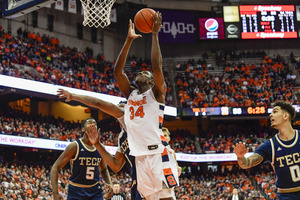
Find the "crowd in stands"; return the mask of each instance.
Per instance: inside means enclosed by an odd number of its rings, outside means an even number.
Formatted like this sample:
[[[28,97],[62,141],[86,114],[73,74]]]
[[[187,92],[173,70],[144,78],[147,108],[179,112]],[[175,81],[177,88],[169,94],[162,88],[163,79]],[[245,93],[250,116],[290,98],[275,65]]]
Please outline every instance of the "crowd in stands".
[[[268,107],[277,100],[284,100],[293,103],[297,102],[294,93],[293,88],[299,85],[296,81],[296,75],[292,73],[292,70],[288,68],[286,62],[279,54],[273,58],[268,56],[263,52],[257,52],[252,56],[257,56],[261,59],[260,63],[245,63],[241,58],[248,54],[239,55],[238,59],[231,60],[229,53],[224,55],[228,55],[230,62],[225,59],[223,53],[219,58],[217,55],[218,66],[222,70],[217,74],[211,69],[212,64],[207,64],[205,60],[200,60],[196,61],[192,60],[182,63],[176,63],[177,75],[175,78],[180,106],[184,108],[203,107],[219,107],[223,106],[236,107],[263,106]],[[237,56],[232,57],[237,58]]]
[[[243,59],[254,58],[258,59],[262,59],[268,54],[262,50],[244,51],[246,50],[218,50],[214,52],[216,56],[216,65],[219,66],[225,66],[228,60],[229,61],[242,61]]]
[[[73,122],[65,121],[60,118],[55,118],[52,116],[47,117],[39,116],[34,117],[22,112],[12,111],[14,112],[6,112],[4,115],[1,111],[0,120],[0,134],[13,135],[17,136],[30,137],[45,139],[68,141],[72,142],[82,137],[83,135],[80,122]],[[118,142],[118,129],[115,130],[107,127],[119,127],[115,120],[111,120],[111,122],[116,124],[108,124],[102,129],[101,141],[104,145],[113,146],[117,146]]]
[[[220,167],[216,172],[210,169],[205,172],[200,172],[196,174],[189,173],[187,167],[183,167],[183,173],[180,179],[180,186],[175,188],[175,191],[177,199],[194,200],[213,200],[211,199],[227,200],[232,194],[232,189],[237,188],[246,200],[275,200],[273,189],[271,192],[274,198],[268,198],[264,197],[270,192],[270,188],[274,189],[274,177],[270,172],[270,176],[261,178],[266,174],[258,171],[252,174],[247,171],[242,170],[238,168],[236,162],[233,165]],[[14,156],[14,158],[8,159],[1,154],[0,173],[0,198],[4,200],[8,199],[45,200],[52,200],[52,191],[50,183],[50,169],[55,160],[49,154],[39,160],[33,158],[31,154],[27,155],[22,152],[23,159],[17,158],[19,156]],[[116,174],[111,173],[112,182],[120,184],[120,192],[125,194],[128,200],[130,200],[131,178],[127,172],[120,172]],[[70,174],[70,170],[68,164],[60,171],[58,179],[59,192],[63,197],[67,197],[67,190]],[[106,193],[105,184],[102,180],[100,182],[103,187],[104,193]],[[31,155],[32,159],[27,157]],[[256,182],[261,184],[257,186]],[[265,189],[261,191],[260,187]]]
[[[47,35],[41,35],[38,33],[24,31],[20,28],[16,37],[6,32],[0,30],[0,74],[49,83],[96,92],[117,96],[122,96],[117,83],[114,77],[113,71],[114,63],[106,60],[105,59],[104,55],[93,56],[93,50],[87,47],[85,52],[81,52],[76,48],[67,47],[60,45],[58,39]],[[170,81],[165,81],[168,85],[168,93],[166,101],[168,105],[172,105],[172,99],[170,93]],[[133,71],[129,72],[126,72],[134,85],[133,76],[138,71]],[[142,62],[142,66],[149,71],[151,65],[149,62]],[[165,76],[167,76],[167,72],[165,72]]]
[[[220,74],[210,73],[213,65],[207,63],[208,54],[204,53],[199,61],[190,60],[184,63],[177,63],[176,67],[177,71],[177,75],[174,80],[177,86],[178,100],[181,108],[229,106],[231,107],[269,106],[275,101],[280,99],[288,101],[292,103],[296,101],[292,88],[299,86],[296,82],[296,77],[288,67],[285,61],[281,56],[271,57],[267,56],[265,52],[261,51],[243,52],[245,51],[217,51],[215,54],[217,66],[223,70]],[[94,56],[92,49],[86,48],[86,52],[81,52],[77,49],[60,45],[58,39],[37,33],[33,33],[19,29],[17,36],[13,36],[6,32],[0,30],[0,74],[23,78],[92,91],[118,96],[121,96],[119,89],[113,74],[113,69],[114,63],[107,61],[103,55]],[[128,58],[131,68],[127,73],[133,84],[134,82],[133,78],[135,73],[142,70],[149,70],[151,65],[150,60],[137,58],[134,56]],[[173,105],[174,99],[171,94],[171,82],[167,71],[164,72],[167,85],[166,105]],[[256,58],[261,59],[261,63],[246,63],[242,60],[246,58]]]
[[[262,51],[245,52],[241,51],[216,51],[216,66],[224,72],[220,74],[210,73],[213,68],[211,64],[207,63],[208,54],[204,53],[198,61],[190,60],[185,63],[177,63],[176,67],[177,73],[176,79],[178,98],[182,108],[228,106],[232,107],[253,106],[269,106],[277,100],[283,100],[293,103],[297,101],[294,95],[293,88],[299,86],[296,81],[296,77],[288,67],[284,59],[280,56],[271,57]],[[17,37],[0,30],[0,74],[60,85],[118,96],[122,96],[113,75],[113,63],[106,60],[104,55],[94,56],[92,50],[87,48],[85,52],[80,52],[75,48],[61,46],[58,39],[36,33],[27,32],[19,28]],[[275,178],[271,168],[267,170],[262,169],[249,174],[237,168],[236,164],[230,169],[223,167],[221,171],[195,174],[189,172],[188,168],[183,167],[183,174],[180,180],[180,186],[176,188],[177,199],[197,200],[228,199],[234,187],[238,189],[247,199],[272,200],[276,199],[274,182]],[[193,133],[184,129],[170,130],[172,139],[169,144],[177,152],[196,154],[207,153],[233,153],[232,144],[241,141],[245,142],[251,153],[275,131],[263,126],[242,126],[233,128],[225,125],[207,132]],[[51,199],[50,168],[54,161],[45,159],[40,162],[24,162],[17,159],[9,161],[0,154],[0,199]],[[0,113],[0,134],[68,141],[74,141],[82,136],[80,122],[68,122],[60,118],[37,116],[32,116],[19,112]],[[134,82],[133,77],[136,72],[150,69],[151,61],[139,59],[133,56],[129,58],[131,69],[128,73],[130,81]],[[131,179],[127,173],[123,172],[116,174],[112,174],[112,181],[120,184],[122,192],[130,199]],[[101,140],[104,145],[117,146],[118,129],[112,130],[103,126]],[[60,193],[66,196],[67,192],[68,178],[70,174],[70,169],[62,169],[59,177]],[[168,72],[164,72],[167,85],[166,105],[173,105],[170,83]],[[261,59],[261,63],[244,63],[243,58],[254,58]],[[300,60],[291,56],[299,71],[300,73]],[[118,127],[117,122],[109,127]]]
[[[295,68],[298,72],[299,74],[300,72],[300,56],[295,56],[293,52],[291,52],[290,55],[290,61],[295,67]]]
[[[188,130],[184,129],[170,130],[171,134],[170,146],[177,152],[194,154],[211,153],[232,153],[233,151],[232,144],[241,141],[245,142],[249,148],[249,152],[253,152],[266,139],[275,134],[275,130],[267,127],[268,126],[238,125],[229,124],[231,125],[220,125],[216,126],[216,129],[204,132],[192,133]],[[83,134],[80,127],[81,126],[80,122],[73,122],[65,121],[60,118],[55,118],[52,116],[45,117],[41,116],[32,116],[19,111],[9,111],[5,112],[0,112],[0,134],[39,138],[44,139],[49,139],[67,141],[71,142],[82,137]],[[113,118],[109,118],[99,123],[99,127],[101,127],[101,141],[104,145],[113,146],[118,146],[118,135],[120,131],[118,123]]]
[[[234,125],[230,124],[228,125],[218,125],[215,130],[210,130],[205,132],[201,132],[197,134],[193,134],[188,130],[182,129],[174,130],[170,130],[171,134],[171,139],[170,144],[173,149],[177,152],[196,154],[207,153],[232,153],[233,151],[232,145],[236,143],[241,141],[246,143],[247,147],[249,147],[249,152],[254,152],[257,147],[268,138],[276,133],[274,129],[269,128],[266,126],[240,125]]]
[[[15,159],[14,161],[10,162],[2,160],[0,164],[0,199],[7,200],[18,200],[22,199],[31,200],[52,200],[52,191],[50,183],[50,174],[51,166],[55,160],[49,158],[50,162],[46,160],[46,164],[44,161],[19,162],[21,161]],[[125,172],[121,172],[117,174],[111,173],[111,178],[113,183],[119,183],[121,187],[121,192],[126,194],[128,200],[130,199],[131,183],[131,178],[129,174]],[[59,173],[58,182],[59,188],[59,192],[65,199],[67,195],[67,189],[69,181],[68,178],[71,176],[69,166],[67,164]],[[101,178],[101,184],[105,195],[107,192],[106,185]]]
[[[232,169],[228,170],[226,167],[222,167],[222,172],[213,172],[211,169],[207,174],[200,173],[203,175],[197,176],[193,175],[189,177],[180,178],[180,186],[175,188],[176,194],[179,200],[180,199],[210,200],[214,199],[223,200],[228,200],[232,196],[232,192],[234,188],[238,189],[240,194],[244,197],[245,200],[267,200],[264,196],[265,193],[259,190],[254,186],[253,181],[254,176],[250,176],[242,171],[236,168],[235,164]]]
[[[264,192],[268,197],[271,200],[275,200],[276,198],[276,189],[275,182],[276,178],[272,168],[270,164],[266,164],[266,165],[257,166],[253,171],[258,171],[255,169],[258,169],[259,173],[252,173],[257,185],[259,186],[260,190]]]

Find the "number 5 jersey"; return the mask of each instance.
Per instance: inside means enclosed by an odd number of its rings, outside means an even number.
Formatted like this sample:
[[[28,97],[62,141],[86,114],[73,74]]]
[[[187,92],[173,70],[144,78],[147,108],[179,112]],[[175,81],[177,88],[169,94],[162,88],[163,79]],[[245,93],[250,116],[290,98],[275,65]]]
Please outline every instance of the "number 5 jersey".
[[[80,140],[76,140],[77,148],[77,152],[75,156],[75,158],[70,161],[71,171],[70,184],[79,187],[92,187],[98,184],[100,179],[99,172],[99,165],[102,159],[96,148],[92,150],[88,149],[83,142],[82,139],[78,139]]]

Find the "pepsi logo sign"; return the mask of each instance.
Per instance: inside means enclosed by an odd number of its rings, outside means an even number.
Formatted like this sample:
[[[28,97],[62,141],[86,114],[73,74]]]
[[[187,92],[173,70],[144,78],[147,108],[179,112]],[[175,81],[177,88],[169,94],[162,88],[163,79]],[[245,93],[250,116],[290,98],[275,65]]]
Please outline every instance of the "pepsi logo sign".
[[[206,20],[205,23],[205,27],[207,31],[212,32],[216,31],[218,29],[219,25],[217,21],[218,20],[212,19],[214,18],[210,18]]]

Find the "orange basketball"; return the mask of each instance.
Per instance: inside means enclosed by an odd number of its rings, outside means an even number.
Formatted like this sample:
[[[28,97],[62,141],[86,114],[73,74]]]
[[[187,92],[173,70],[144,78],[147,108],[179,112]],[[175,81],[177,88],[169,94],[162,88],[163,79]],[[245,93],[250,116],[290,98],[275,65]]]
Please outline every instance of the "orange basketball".
[[[155,13],[156,13],[153,9],[149,8],[145,8],[140,10],[136,13],[134,20],[135,27],[141,32],[144,33],[148,33],[152,32],[153,21],[153,17],[155,17]]]

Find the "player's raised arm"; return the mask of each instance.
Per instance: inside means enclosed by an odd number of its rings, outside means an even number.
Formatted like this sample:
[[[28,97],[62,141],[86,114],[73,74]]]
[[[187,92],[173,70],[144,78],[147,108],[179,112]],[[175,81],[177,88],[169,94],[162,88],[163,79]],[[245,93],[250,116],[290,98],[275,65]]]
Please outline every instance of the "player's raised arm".
[[[90,141],[96,148],[99,153],[108,166],[112,169],[112,171],[116,173],[120,171],[124,165],[125,163],[125,159],[122,153],[121,153],[117,151],[115,155],[116,156],[113,156],[106,150],[104,145],[100,143],[100,129],[97,130],[96,126],[94,125],[88,125],[87,128],[86,134],[87,134]]]
[[[162,66],[162,57],[159,42],[158,34],[161,27],[162,19],[162,14],[159,12],[157,12],[155,18],[154,17],[154,22],[152,30],[152,47],[151,56],[152,68],[154,75],[154,80],[155,84],[154,93],[156,97],[158,97],[162,96],[161,99],[162,100],[158,99],[159,102],[164,103],[165,96],[166,92],[166,86],[163,73]]]
[[[82,103],[91,107],[97,108],[98,109],[116,118],[118,118],[124,115],[124,112],[116,105],[106,101],[104,101],[98,98],[82,95],[74,94],[62,89],[59,89],[57,92],[57,96],[60,98],[66,98],[66,102],[74,100]]]
[[[120,53],[119,53],[114,69],[114,75],[118,83],[120,89],[124,97],[128,98],[131,92],[131,89],[130,82],[126,74],[124,73],[123,68],[126,62],[128,53],[132,43],[134,39],[138,38],[139,37],[143,37],[140,35],[135,33],[134,22],[133,24],[131,20],[129,22],[128,34],[125,42]]]
[[[238,161],[239,166],[243,169],[247,169],[257,165],[261,163],[264,159],[262,156],[256,153],[255,153],[250,156],[246,158],[244,155],[248,152],[248,148],[245,147],[245,143],[239,142],[241,143],[237,143],[235,146],[233,145],[234,150],[236,155],[237,155]]]

